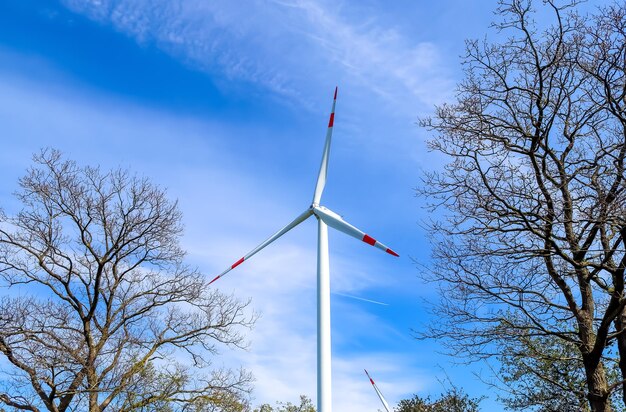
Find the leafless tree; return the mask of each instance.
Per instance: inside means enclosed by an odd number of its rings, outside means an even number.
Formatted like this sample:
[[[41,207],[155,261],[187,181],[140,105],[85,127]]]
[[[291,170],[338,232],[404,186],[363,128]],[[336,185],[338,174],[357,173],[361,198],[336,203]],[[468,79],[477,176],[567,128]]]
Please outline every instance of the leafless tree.
[[[626,210],[624,160],[626,154],[625,69],[624,3],[597,10],[594,19],[575,15],[576,2],[545,1],[540,5],[554,14],[553,24],[542,27],[534,20],[532,0],[509,0],[500,2],[498,28],[508,39],[501,43],[468,41],[465,80],[460,84],[456,102],[439,106],[434,116],[420,122],[436,134],[429,147],[451,158],[444,171],[426,174],[421,194],[427,196],[438,217],[430,226],[435,247],[432,279],[442,282],[442,300],[437,310],[448,322],[439,321],[421,336],[442,337],[454,353],[474,359],[502,355],[497,349],[528,338],[550,336],[576,348],[584,373],[588,403],[593,411],[610,411],[609,395],[623,386],[625,377],[612,380],[607,377],[608,349],[619,343],[621,369],[626,372],[626,349],[624,275],[626,264]]]
[[[14,410],[41,411],[196,411],[213,410],[226,394],[243,397],[249,389],[250,377],[247,372],[208,367],[220,345],[239,347],[245,344],[243,331],[253,320],[245,310],[246,303],[209,288],[203,275],[183,262],[185,254],[178,243],[182,232],[181,215],[176,203],[167,199],[166,192],[148,181],[122,170],[103,172],[97,168],[79,166],[54,150],[45,150],[34,157],[35,164],[20,181],[17,196],[23,207],[15,216],[0,215],[0,281],[7,287],[0,297],[0,365],[3,376],[0,388],[0,402]]]

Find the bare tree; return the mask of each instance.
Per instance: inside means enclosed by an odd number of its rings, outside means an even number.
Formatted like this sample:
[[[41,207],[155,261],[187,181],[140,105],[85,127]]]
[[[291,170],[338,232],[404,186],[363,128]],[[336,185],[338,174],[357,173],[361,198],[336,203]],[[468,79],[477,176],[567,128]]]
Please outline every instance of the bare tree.
[[[610,379],[606,374],[607,349],[619,341],[622,368],[626,370],[624,270],[626,266],[626,210],[624,160],[626,154],[624,22],[624,3],[598,10],[594,20],[574,15],[576,2],[542,1],[545,8],[554,14],[553,24],[541,29],[534,21],[532,0],[511,0],[500,2],[498,29],[509,37],[503,43],[467,42],[466,79],[460,84],[456,103],[439,106],[435,115],[420,122],[438,135],[429,146],[452,159],[442,172],[427,173],[421,193],[431,199],[433,208],[442,211],[430,227],[434,242],[433,279],[441,281],[442,299],[436,312],[448,320],[436,323],[423,336],[444,338],[453,353],[476,359],[508,355],[497,350],[532,338],[551,337],[574,349],[584,371],[586,396],[592,411],[610,411],[610,394],[622,388],[624,378]]]
[[[103,172],[97,168],[81,167],[52,150],[45,150],[34,157],[35,164],[19,182],[21,188],[16,196],[24,207],[14,217],[0,215],[0,279],[9,290],[0,297],[0,353],[3,358],[0,368],[4,376],[0,390],[0,401],[12,409],[34,411],[192,411],[211,410],[228,394],[241,397],[249,390],[250,376],[244,371],[207,368],[220,344],[236,347],[244,345],[243,328],[250,326],[252,319],[244,311],[246,303],[209,288],[203,275],[183,262],[185,254],[178,243],[182,232],[181,215],[176,203],[167,199],[164,191],[148,181],[121,170]]]
[[[623,146],[626,132],[626,4],[617,4],[602,8],[585,31],[586,46],[581,53],[580,66],[592,79],[592,89],[589,94],[595,104],[603,105],[613,124],[609,125],[609,130],[616,138],[614,144],[619,145],[615,149],[616,158],[613,165],[617,173],[623,173],[622,157],[625,150]],[[620,357],[619,365],[622,381],[622,394],[624,405],[626,405],[626,314],[624,304],[624,268],[623,255],[607,254],[605,263],[611,269],[612,283],[616,284],[609,287],[614,299],[620,302],[615,309],[620,313],[613,319],[617,344]],[[611,250],[611,242],[625,242],[626,229],[624,225],[624,203],[615,209],[606,211],[618,214],[608,218],[617,222],[613,225],[613,230],[618,230],[618,234],[604,234],[600,236],[603,250]],[[611,202],[615,196],[618,202],[623,199],[612,193],[621,193],[623,182],[615,181],[615,190],[607,181],[602,188],[601,196],[607,196]]]

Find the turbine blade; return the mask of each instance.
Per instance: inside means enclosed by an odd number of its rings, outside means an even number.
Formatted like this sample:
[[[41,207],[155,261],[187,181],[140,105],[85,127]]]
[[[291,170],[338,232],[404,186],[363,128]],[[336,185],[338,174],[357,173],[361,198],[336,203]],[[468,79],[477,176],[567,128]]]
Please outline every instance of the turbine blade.
[[[399,255],[385,245],[371,237],[342,219],[341,216],[322,206],[314,206],[313,213],[321,219],[329,226],[333,228],[349,235],[377,248],[394,256],[398,257]]]
[[[300,215],[290,223],[274,234],[268,238],[247,254],[241,258],[213,279],[209,284],[214,282],[248,259],[296,226],[301,223],[313,214],[312,209],[308,209]]]
[[[333,130],[335,109],[337,96],[337,92],[338,88],[336,87],[328,126],[323,154],[320,168],[317,181],[313,199],[313,204],[319,204],[325,185],[326,181],[332,134]]]
[[[383,405],[387,412],[391,412],[391,410],[388,404],[380,391],[376,385],[374,381],[370,376],[368,372],[364,369],[366,374]]]

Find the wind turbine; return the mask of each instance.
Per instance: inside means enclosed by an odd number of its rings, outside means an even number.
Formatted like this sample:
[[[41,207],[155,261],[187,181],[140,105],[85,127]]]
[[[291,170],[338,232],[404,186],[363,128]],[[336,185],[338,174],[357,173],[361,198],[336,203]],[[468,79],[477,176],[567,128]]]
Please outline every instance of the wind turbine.
[[[268,238],[213,279],[210,284],[220,278],[308,218],[314,215],[318,220],[318,247],[317,270],[317,404],[318,412],[331,412],[331,359],[330,294],[329,265],[328,236],[327,226],[349,235],[390,254],[397,257],[397,253],[347,222],[342,217],[325,207],[320,205],[321,198],[326,182],[337,95],[337,87],[334,95],[323,152],[321,164],[311,205],[290,223]]]
[[[366,374],[384,407],[387,412],[391,412],[391,410],[388,404],[380,391],[374,381],[370,376],[368,372],[364,369]]]

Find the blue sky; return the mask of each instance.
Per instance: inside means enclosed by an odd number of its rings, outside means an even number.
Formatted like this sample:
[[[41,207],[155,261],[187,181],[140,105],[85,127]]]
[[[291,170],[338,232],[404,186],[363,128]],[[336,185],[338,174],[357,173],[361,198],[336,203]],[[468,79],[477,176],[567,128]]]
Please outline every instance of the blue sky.
[[[417,117],[431,113],[435,104],[453,99],[455,84],[463,78],[459,63],[465,39],[497,34],[488,30],[496,0],[397,1],[251,0],[246,2],[191,0],[6,0],[0,3],[0,122],[2,129],[0,204],[8,213],[19,208],[12,196],[33,152],[51,145],[84,164],[100,164],[103,168],[128,167],[167,188],[170,196],[179,200],[187,230],[183,242],[190,259],[211,278],[310,206],[334,87],[339,86],[333,146],[323,203],[401,254],[398,260],[334,231],[330,233],[331,265],[334,408],[342,412],[377,410],[379,403],[362,370],[368,368],[391,404],[414,393],[437,395],[442,389],[440,381],[449,378],[475,396],[491,392],[472,375],[484,366],[461,367],[439,353],[437,343],[413,340],[410,329],[419,329],[428,318],[424,299],[436,299],[436,286],[418,280],[419,265],[428,265],[430,246],[419,223],[428,217],[414,194],[422,170],[440,167],[443,160],[426,150],[427,133],[416,125]],[[299,394],[315,395],[315,295],[316,227],[312,218],[217,283],[217,287],[252,301],[253,309],[263,314],[251,334],[248,352],[224,351],[216,363],[249,368],[257,378],[254,403],[296,400]],[[498,409],[493,396],[482,404],[486,410]],[[370,303],[350,296],[386,303]]]

